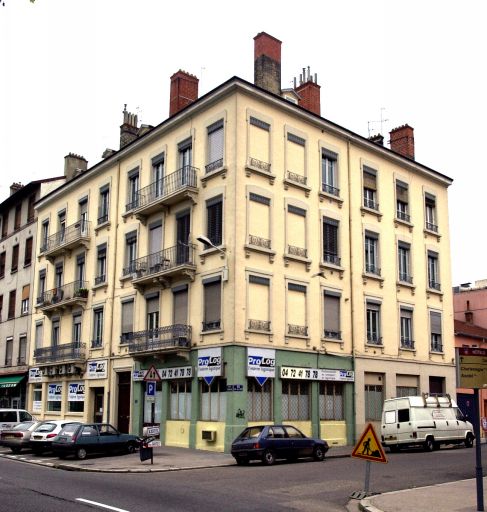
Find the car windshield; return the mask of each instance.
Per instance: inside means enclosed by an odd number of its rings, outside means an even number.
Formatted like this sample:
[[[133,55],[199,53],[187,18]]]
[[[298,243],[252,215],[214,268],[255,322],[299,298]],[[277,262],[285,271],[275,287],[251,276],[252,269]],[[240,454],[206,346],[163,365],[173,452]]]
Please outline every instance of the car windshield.
[[[36,430],[36,432],[51,432],[56,429],[56,424],[52,423],[42,423]]]
[[[12,430],[23,431],[27,430],[36,422],[24,422],[16,425]]]
[[[257,426],[253,427],[250,427],[245,430],[240,434],[239,439],[245,439],[258,438],[261,433],[264,427],[262,426]]]
[[[62,430],[59,435],[66,435],[71,436],[75,433],[79,426],[79,424],[73,423],[71,424],[66,424]]]

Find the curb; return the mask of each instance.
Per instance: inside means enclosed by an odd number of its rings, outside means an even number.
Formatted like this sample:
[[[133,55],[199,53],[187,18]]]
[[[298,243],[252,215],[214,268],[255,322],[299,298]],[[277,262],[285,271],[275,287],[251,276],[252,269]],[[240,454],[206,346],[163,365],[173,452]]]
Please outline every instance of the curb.
[[[112,468],[107,468],[85,467],[72,464],[52,462],[38,461],[33,459],[17,458],[19,456],[4,453],[0,453],[0,457],[20,462],[42,466],[60,470],[76,472],[114,473],[151,473],[162,472],[181,471],[196,470],[232,466],[238,465],[234,461],[223,463],[206,464],[195,466],[176,466],[160,468],[154,468],[148,465],[138,467],[118,469]],[[349,453],[345,454],[327,455],[324,460],[331,459],[346,458],[351,457]],[[372,510],[368,512],[376,512]]]

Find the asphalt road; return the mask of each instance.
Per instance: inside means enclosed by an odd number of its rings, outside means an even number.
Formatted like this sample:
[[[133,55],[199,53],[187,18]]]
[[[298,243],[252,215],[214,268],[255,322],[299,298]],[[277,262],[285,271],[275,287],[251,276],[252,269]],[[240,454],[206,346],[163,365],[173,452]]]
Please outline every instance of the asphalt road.
[[[132,512],[227,511],[243,512],[254,511],[324,511],[328,512],[343,511],[351,493],[364,489],[365,461],[345,458],[313,462],[279,463],[271,467],[254,464],[247,467],[233,466],[218,468],[158,473],[128,474],[69,472],[0,458],[0,512],[18,512],[31,511],[40,512],[80,512],[91,510],[115,510]],[[389,464],[371,464],[371,491],[383,492],[475,477],[475,451],[463,448],[450,448],[431,453],[416,451],[388,455]],[[483,465],[487,468],[487,451],[483,449]]]

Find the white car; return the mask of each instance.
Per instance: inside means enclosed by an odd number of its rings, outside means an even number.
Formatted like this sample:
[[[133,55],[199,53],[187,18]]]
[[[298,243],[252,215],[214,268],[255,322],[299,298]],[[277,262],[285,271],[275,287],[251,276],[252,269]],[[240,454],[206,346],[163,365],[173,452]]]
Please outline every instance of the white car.
[[[66,425],[70,423],[80,423],[67,420],[46,420],[33,431],[31,435],[29,445],[35,455],[39,455],[44,452],[52,450],[52,441],[64,427]]]

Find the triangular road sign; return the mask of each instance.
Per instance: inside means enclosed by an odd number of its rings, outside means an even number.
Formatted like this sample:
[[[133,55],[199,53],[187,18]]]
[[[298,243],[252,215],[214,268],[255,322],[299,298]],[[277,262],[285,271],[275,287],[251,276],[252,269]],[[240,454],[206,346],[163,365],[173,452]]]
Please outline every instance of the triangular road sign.
[[[158,382],[162,380],[157,370],[153,364],[147,371],[144,377],[144,381],[154,381]]]
[[[386,463],[388,462],[386,458],[385,454],[376,434],[372,424],[369,423],[356,445],[351,455],[352,457],[364,459],[368,461]]]

